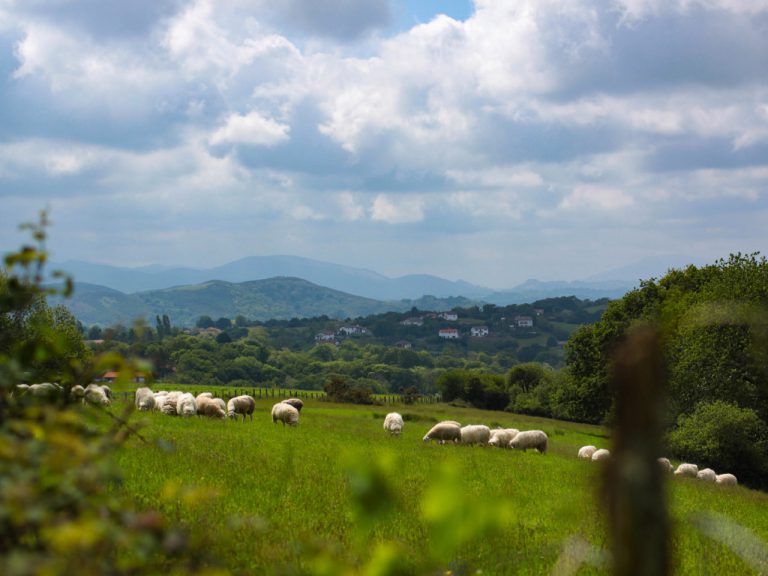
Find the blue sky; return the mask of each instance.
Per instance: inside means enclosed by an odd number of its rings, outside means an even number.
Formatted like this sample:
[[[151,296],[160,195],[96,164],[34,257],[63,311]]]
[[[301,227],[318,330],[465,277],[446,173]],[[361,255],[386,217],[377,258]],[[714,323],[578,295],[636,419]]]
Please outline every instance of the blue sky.
[[[251,255],[290,254],[372,269],[391,276],[424,272],[503,289],[529,278],[574,280],[645,258],[684,254],[701,263],[736,253],[768,250],[768,0],[570,0],[486,0],[445,2],[369,0],[132,0],[0,0],[0,249],[13,249],[24,239],[16,227],[47,207],[52,217],[51,243],[54,260],[78,259],[132,266],[156,263],[208,267]]]

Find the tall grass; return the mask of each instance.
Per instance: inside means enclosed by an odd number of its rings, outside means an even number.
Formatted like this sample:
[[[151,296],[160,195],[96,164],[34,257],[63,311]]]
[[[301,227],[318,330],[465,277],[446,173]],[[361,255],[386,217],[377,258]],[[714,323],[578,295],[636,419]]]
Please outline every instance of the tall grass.
[[[606,432],[598,427],[439,405],[401,406],[407,420],[401,438],[388,437],[381,427],[385,408],[342,405],[308,400],[297,429],[272,423],[269,415],[272,399],[259,401],[254,420],[244,422],[173,418],[154,413],[136,415],[148,443],[132,438],[117,456],[125,478],[119,489],[152,507],[157,506],[192,530],[215,535],[211,545],[233,572],[269,574],[336,573],[343,567],[374,574],[378,563],[391,568],[393,562],[406,573],[482,570],[484,574],[549,574],[574,538],[596,550],[607,549],[606,529],[598,496],[600,466],[575,459],[581,444],[609,445]],[[715,513],[747,529],[762,542],[768,542],[768,495],[740,487],[726,488],[669,477],[667,484],[673,524],[672,556],[676,574],[732,574],[749,573],[749,566],[738,554],[695,527],[696,514]],[[448,418],[470,423],[545,429],[551,440],[548,454],[451,445],[425,444],[420,440],[433,421]],[[579,574],[606,573],[605,566],[584,566]]]

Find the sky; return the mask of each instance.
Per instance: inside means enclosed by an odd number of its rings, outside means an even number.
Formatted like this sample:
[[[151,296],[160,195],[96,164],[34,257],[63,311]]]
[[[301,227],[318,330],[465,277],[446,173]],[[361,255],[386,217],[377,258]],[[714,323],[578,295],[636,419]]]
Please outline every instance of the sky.
[[[645,258],[682,254],[707,263],[736,252],[768,252],[768,0],[479,0],[471,1],[339,0],[0,0],[0,250],[12,250],[26,239],[17,226],[49,210],[51,257],[132,266],[155,264],[211,267],[251,255],[294,255],[373,270],[389,276],[426,273],[503,289],[528,279],[577,280]]]

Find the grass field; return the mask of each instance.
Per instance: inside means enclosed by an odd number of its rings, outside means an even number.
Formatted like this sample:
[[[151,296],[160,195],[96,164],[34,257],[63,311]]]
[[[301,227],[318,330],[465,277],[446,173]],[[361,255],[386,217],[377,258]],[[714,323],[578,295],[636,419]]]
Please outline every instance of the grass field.
[[[583,566],[579,574],[608,573],[597,551],[609,545],[598,501],[599,465],[577,460],[575,453],[585,443],[607,448],[610,442],[602,428],[503,413],[456,408],[441,404],[397,407],[407,420],[401,438],[391,438],[381,429],[387,407],[362,407],[307,400],[297,429],[272,424],[269,414],[272,400],[259,400],[254,420],[243,422],[174,418],[155,413],[134,415],[148,443],[133,437],[117,455],[125,480],[119,489],[187,526],[190,531],[207,535],[213,552],[231,572],[249,574],[429,573],[538,574],[551,573],[568,541],[591,544],[593,565]],[[675,574],[748,574],[754,572],[734,551],[700,532],[694,525],[708,511],[740,525],[717,524],[721,537],[750,545],[752,564],[764,557],[768,535],[768,495],[741,487],[727,488],[671,477],[667,489],[673,528],[673,565]],[[551,437],[548,454],[464,446],[425,444],[420,440],[435,420],[454,419],[469,423],[543,429]],[[382,569],[396,564],[403,572]],[[746,536],[737,534],[743,527],[749,531]]]

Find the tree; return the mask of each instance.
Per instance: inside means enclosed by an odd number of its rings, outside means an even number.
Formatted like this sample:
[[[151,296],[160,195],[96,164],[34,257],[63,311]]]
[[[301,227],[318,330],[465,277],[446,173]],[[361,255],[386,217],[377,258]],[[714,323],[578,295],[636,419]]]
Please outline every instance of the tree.
[[[203,329],[214,327],[215,323],[211,317],[207,315],[203,315],[198,318],[196,323],[196,327]]]

